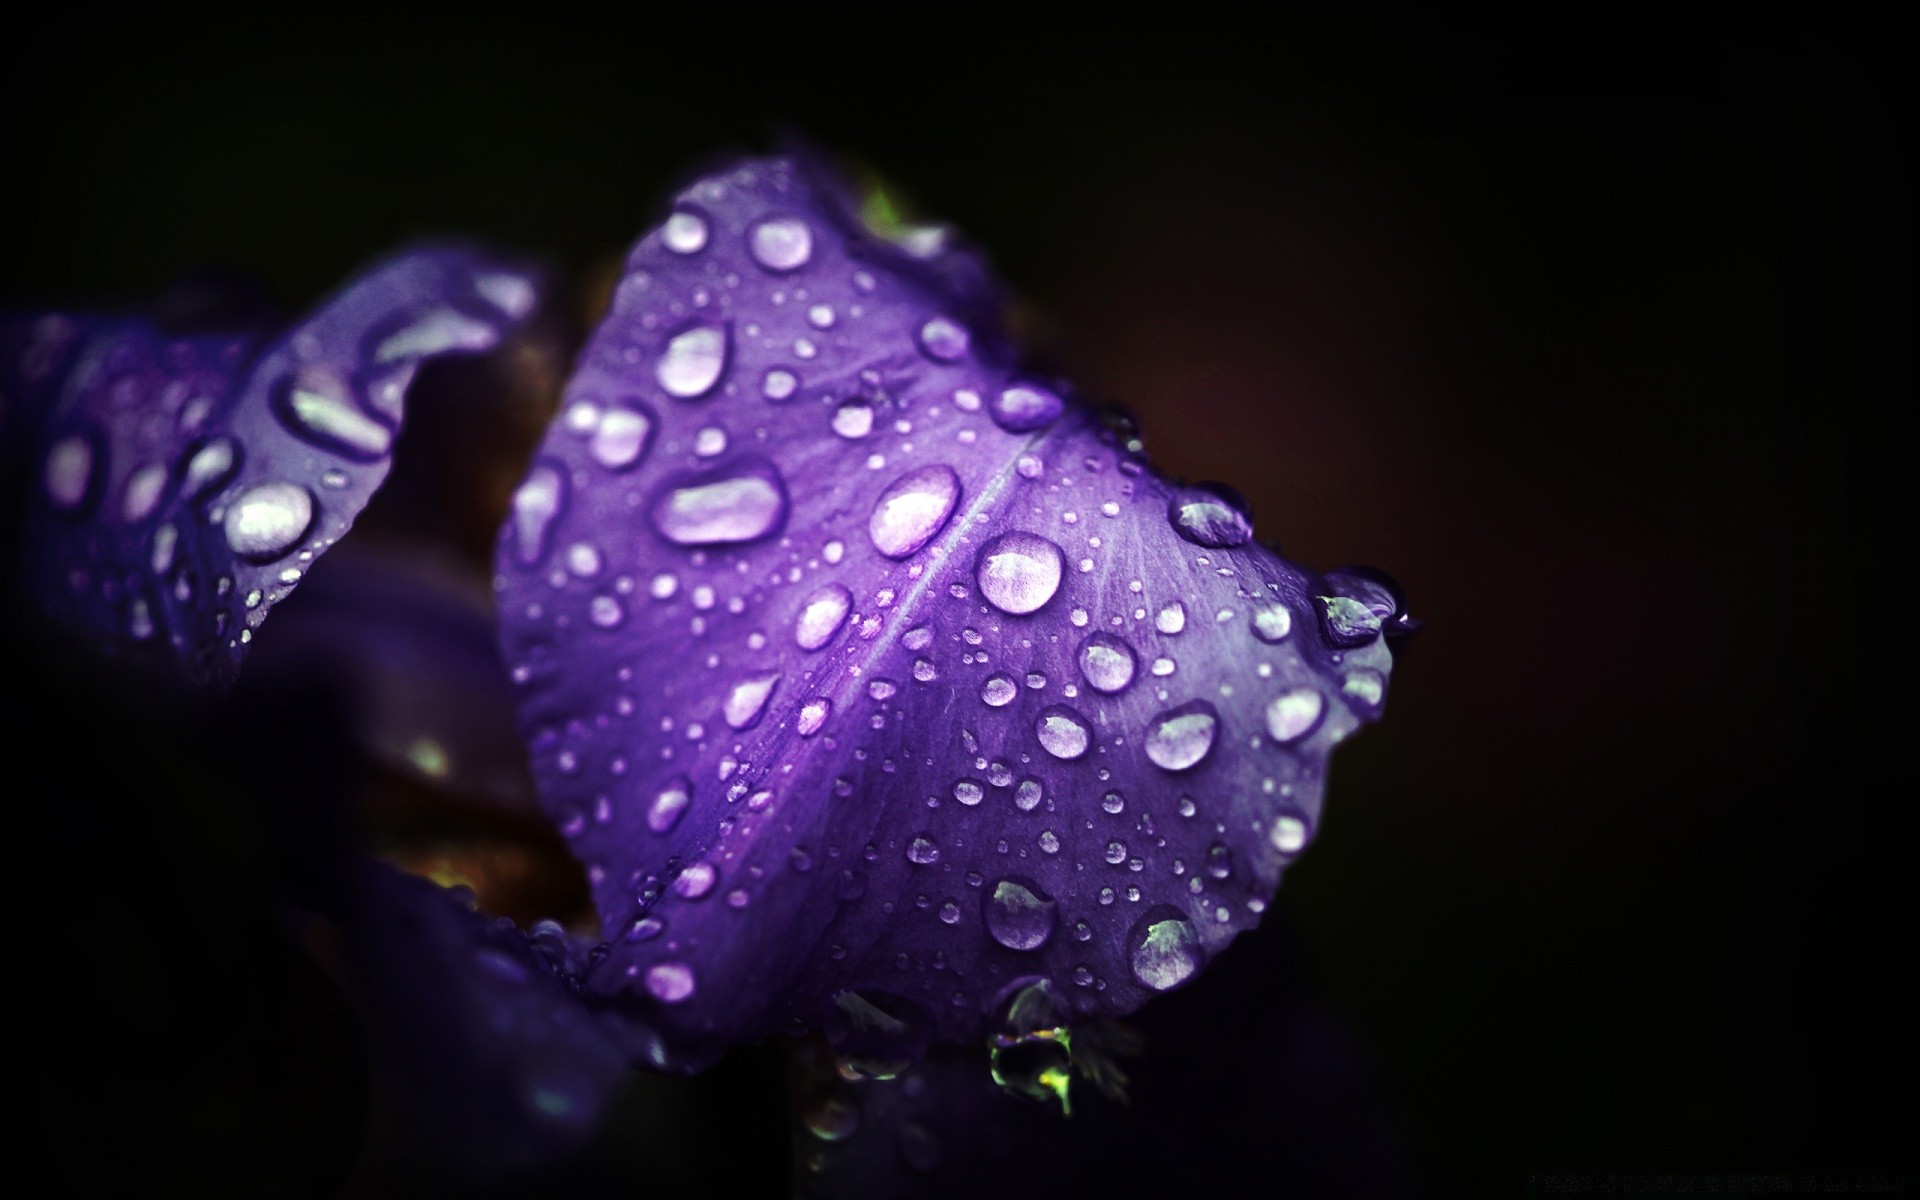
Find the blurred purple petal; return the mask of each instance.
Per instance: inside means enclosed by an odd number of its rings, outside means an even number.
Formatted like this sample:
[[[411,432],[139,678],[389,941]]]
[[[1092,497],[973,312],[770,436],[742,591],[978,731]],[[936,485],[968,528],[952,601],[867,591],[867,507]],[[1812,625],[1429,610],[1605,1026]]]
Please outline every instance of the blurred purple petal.
[[[768,159],[701,181],[679,196],[665,225],[639,242],[501,535],[497,581],[504,647],[544,804],[584,861],[611,948],[587,987],[650,998],[682,1030],[735,1038],[824,1026],[874,1052],[979,1036],[1012,988],[1044,978],[1076,1020],[1123,1014],[1190,979],[1259,914],[1318,823],[1329,751],[1379,710],[1391,661],[1371,595],[1322,585],[1251,540],[1251,521],[1230,488],[1180,488],[1151,473],[1126,421],[1091,412],[1064,382],[1023,372],[980,295],[948,292],[945,280],[986,278],[984,266],[940,269],[859,227],[831,192],[793,162]]]
[[[43,612],[105,654],[159,665],[199,683],[230,683],[265,615],[347,529],[384,479],[412,375],[429,358],[488,350],[527,316],[536,300],[536,281],[523,269],[465,249],[427,247],[376,265],[271,342],[257,333],[176,335],[146,319],[45,316],[8,323],[5,338],[9,440],[18,438],[31,481],[25,512],[22,577]]]

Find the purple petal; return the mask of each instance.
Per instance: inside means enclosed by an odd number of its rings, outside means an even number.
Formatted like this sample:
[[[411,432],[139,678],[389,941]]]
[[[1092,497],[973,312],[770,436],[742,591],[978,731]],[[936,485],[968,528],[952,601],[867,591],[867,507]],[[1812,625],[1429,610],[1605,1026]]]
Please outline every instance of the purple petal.
[[[42,608],[68,630],[106,653],[160,665],[201,684],[230,682],[266,614],[346,530],[385,478],[409,383],[420,364],[436,356],[489,350],[528,315],[536,298],[536,281],[524,270],[468,250],[414,250],[372,268],[275,340],[254,333],[178,336],[146,320],[47,316],[18,323],[6,338],[9,422],[25,442],[32,479],[25,520],[24,577]]]
[[[640,241],[502,534],[497,579],[504,646],[544,802],[585,862],[611,949],[588,986],[652,997],[677,1027],[734,1038],[821,1027],[874,1053],[978,1036],[1012,985],[1044,977],[1077,1018],[1117,1015],[1185,982],[1259,914],[1318,823],[1328,752],[1378,710],[1392,656],[1375,622],[1322,622],[1323,594],[1371,614],[1380,598],[1349,583],[1323,585],[1251,540],[1251,522],[1231,488],[1179,488],[1150,472],[1126,423],[1075,403],[1068,387],[1022,371],[978,293],[950,291],[945,281],[984,279],[984,267],[954,250],[926,262],[858,227],[830,190],[790,161],[750,161],[685,191],[666,227]]]

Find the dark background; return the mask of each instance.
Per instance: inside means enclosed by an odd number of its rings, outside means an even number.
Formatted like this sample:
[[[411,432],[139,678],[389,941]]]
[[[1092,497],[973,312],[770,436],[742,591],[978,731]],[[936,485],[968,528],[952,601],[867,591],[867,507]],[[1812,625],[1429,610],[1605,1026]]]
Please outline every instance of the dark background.
[[[69,19],[9,44],[0,209],[0,306],[125,306],[210,265],[253,275],[296,310],[390,245],[421,234],[461,233],[543,255],[579,295],[658,211],[667,189],[719,150],[765,150],[786,129],[880,172],[925,213],[952,221],[987,249],[1019,295],[1035,338],[1091,392],[1133,407],[1163,471],[1232,481],[1250,498],[1260,534],[1306,565],[1370,562],[1394,573],[1427,626],[1396,673],[1388,720],[1341,752],[1322,838],[1287,879],[1272,920],[1190,991],[1224,996],[1288,972],[1339,1028],[1405,1157],[1407,1186],[1431,1195],[1521,1195],[1532,1172],[1895,1172],[1915,1167],[1906,1085],[1912,1000],[1892,979],[1911,952],[1910,844],[1890,827],[1913,787],[1904,754],[1911,617],[1892,572],[1908,551],[1907,469],[1914,388],[1909,96],[1890,30],[1830,24],[1784,31],[1564,27],[1494,37],[1434,27],[1207,27],[1176,12],[1163,28],[1115,28],[1097,12],[1004,22],[954,9],[944,25],[896,25],[891,15],[541,20],[313,16],[272,28],[233,16]],[[281,1044],[294,1085],[136,1070],[188,1026],[195,980],[65,968],[43,990],[59,1110],[45,1118],[58,1152],[230,1164],[263,1138],[288,1172],[353,1154],[354,1018],[298,959],[237,953],[254,984],[219,989],[227,1025],[194,1027],[207,1056]],[[46,858],[30,918],[111,963],[116,940],[223,939],[213,877],[236,879],[241,911],[271,887],[258,845],[228,831],[212,843],[156,815],[137,847],[124,832]],[[776,1070],[747,1053],[685,1093],[675,1152],[713,1152],[708,1180],[776,1189],[786,1168]],[[1235,1106],[1287,1082],[1236,1071],[1231,1049],[1259,1042],[1257,996],[1241,1025],[1209,1017],[1226,1052],[1198,1063],[1221,1135],[1184,1147],[1196,1169],[1249,1158]],[[72,792],[74,761],[25,754],[20,806]],[[135,865],[159,882],[132,914],[91,882]],[[599,1147],[596,1171],[659,1181],[642,1153]],[[247,1096],[255,1125],[193,1116],[227,1092]]]

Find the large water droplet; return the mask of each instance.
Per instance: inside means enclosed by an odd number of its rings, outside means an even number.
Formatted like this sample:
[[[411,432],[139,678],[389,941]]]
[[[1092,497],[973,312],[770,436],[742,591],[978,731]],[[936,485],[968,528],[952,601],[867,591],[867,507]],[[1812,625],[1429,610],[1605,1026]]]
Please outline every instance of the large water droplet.
[[[385,364],[408,358],[419,358],[457,350],[482,352],[496,345],[501,334],[493,324],[450,309],[438,309],[424,315],[382,339],[374,352],[375,362]]]
[[[134,472],[127,481],[122,498],[122,517],[128,524],[136,524],[143,521],[153,513],[159,502],[165,487],[168,471],[163,463],[153,463]]]
[[[1131,684],[1137,671],[1137,657],[1131,645],[1118,635],[1098,632],[1091,635],[1082,643],[1078,655],[1079,666],[1090,687],[1102,693],[1113,694],[1121,692]]]
[[[1277,601],[1261,601],[1254,604],[1250,621],[1251,632],[1260,640],[1270,644],[1281,642],[1290,634],[1292,626],[1292,612],[1286,605]]]
[[[596,462],[609,470],[627,470],[643,458],[649,446],[656,423],[654,412],[635,401],[628,401],[626,406],[609,408],[597,422],[589,442],[589,451]]]
[[[797,646],[808,651],[816,651],[827,645],[839,631],[848,616],[853,599],[850,590],[839,584],[826,584],[807,597],[795,625],[795,638]]]
[[[545,557],[552,525],[563,504],[565,483],[563,474],[551,464],[537,463],[516,491],[512,500],[514,537],[516,556],[523,565],[536,565]]]
[[[1320,614],[1323,634],[1327,642],[1335,648],[1350,649],[1366,645],[1374,640],[1381,631],[1381,620],[1379,614],[1361,600],[1339,595],[1323,595],[1314,597]]]
[[[983,684],[981,693],[982,701],[991,707],[1000,708],[1011,703],[1018,696],[1018,686],[1010,676],[1004,673],[996,673],[988,678]]]
[[[385,456],[392,449],[393,431],[367,415],[356,405],[344,383],[330,371],[311,368],[284,382],[274,395],[274,405],[282,420],[295,435],[310,443],[357,461],[371,461]]]
[[[984,546],[976,562],[976,579],[983,596],[1000,611],[1016,615],[1031,613],[1043,607],[1057,592],[1062,574],[1063,556],[1059,547],[1044,537],[1026,531],[1013,531],[1001,535]]]
[[[314,498],[306,488],[290,483],[276,481],[256,485],[246,490],[228,506],[224,520],[224,534],[229,547],[234,554],[253,562],[273,561],[291,552],[311,527],[315,514]]]
[[[762,267],[775,272],[789,272],[805,265],[810,259],[813,247],[810,227],[798,217],[781,216],[763,220],[753,227],[749,239],[750,251],[753,257]]]
[[[841,437],[853,440],[864,438],[872,431],[874,420],[873,406],[865,400],[854,399],[844,402],[836,409],[831,421],[832,430]]]
[[[685,775],[677,775],[661,785],[649,802],[646,813],[646,821],[649,829],[656,834],[665,835],[675,827],[691,803],[692,784]]]
[[[990,405],[990,414],[996,423],[1009,432],[1023,433],[1041,429],[1056,420],[1064,409],[1064,404],[1060,397],[1049,389],[1033,383],[1021,383],[1005,388],[994,397]]]
[[[694,399],[705,395],[715,387],[725,370],[730,340],[727,329],[720,326],[694,326],[671,338],[656,365],[655,374],[660,385],[670,395],[683,399]]]
[[[1161,906],[1149,911],[1134,927],[1130,940],[1130,967],[1135,978],[1144,986],[1156,992],[1169,990],[1192,978],[1201,966],[1202,954],[1196,932],[1190,922],[1177,910],[1167,906]]]
[[[990,935],[997,943],[1011,950],[1030,951],[1044,946],[1050,939],[1057,923],[1057,903],[1034,881],[1024,877],[1008,877],[997,881],[984,898],[984,922]]]
[[[1306,844],[1309,829],[1302,817],[1283,813],[1276,818],[1269,832],[1269,844],[1280,854],[1289,856],[1297,854]]]
[[[1220,493],[1202,488],[1183,488],[1176,492],[1168,504],[1169,519],[1176,532],[1189,542],[1212,548],[1225,548],[1243,545],[1252,539],[1252,525],[1241,509]]]
[[[954,511],[961,491],[960,480],[952,468],[944,464],[933,464],[905,473],[889,485],[876,502],[869,523],[871,541],[881,553],[891,558],[903,559],[919,551],[944,527]]]
[[[1077,759],[1086,753],[1091,743],[1091,729],[1079,713],[1066,705],[1054,705],[1042,710],[1036,721],[1036,736],[1043,748],[1053,757],[1064,760]]]
[[[1187,770],[1202,761],[1213,747],[1219,726],[1217,710],[1205,700],[1195,700],[1160,713],[1150,721],[1145,739],[1145,750],[1149,759],[1162,768],[1171,771]]]
[[[749,677],[734,684],[723,703],[723,715],[729,726],[738,731],[744,731],[756,725],[763,714],[769,697],[781,676],[777,672]]]
[[[1386,685],[1385,676],[1377,670],[1367,667],[1358,667],[1348,674],[1342,684],[1342,693],[1365,711],[1377,710],[1384,701]]]
[[[92,481],[96,456],[93,441],[85,435],[75,434],[57,440],[49,450],[44,469],[43,484],[50,501],[58,510],[75,510],[87,499]]]
[[[656,530],[667,540],[683,547],[748,543],[779,531],[789,511],[783,480],[771,462],[751,457],[708,473],[681,476],[658,492],[649,514]]]
[[[708,223],[700,214],[680,209],[671,214],[663,225],[661,232],[662,241],[668,249],[677,254],[686,255],[697,253],[706,246],[709,235]]]
[[[1179,634],[1184,630],[1186,622],[1186,614],[1183,603],[1177,600],[1167,603],[1155,616],[1155,627],[1159,633],[1170,636]]]
[[[1321,693],[1311,687],[1299,686],[1284,692],[1269,702],[1265,714],[1265,722],[1268,734],[1275,741],[1283,744],[1295,741],[1309,733],[1318,725],[1324,710],[1324,701]]]

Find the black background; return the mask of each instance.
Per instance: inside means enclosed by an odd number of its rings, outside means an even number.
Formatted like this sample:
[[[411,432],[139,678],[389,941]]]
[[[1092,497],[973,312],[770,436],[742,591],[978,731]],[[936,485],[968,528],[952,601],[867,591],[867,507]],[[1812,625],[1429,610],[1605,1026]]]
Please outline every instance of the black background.
[[[655,216],[669,187],[719,151],[765,149],[786,129],[859,161],[987,248],[1020,297],[1037,339],[1090,391],[1134,408],[1163,471],[1234,482],[1251,500],[1259,532],[1304,564],[1375,563],[1397,576],[1426,627],[1396,674],[1388,719],[1340,753],[1322,838],[1287,879],[1271,926],[1234,949],[1191,992],[1258,989],[1280,955],[1357,1049],[1407,1163],[1406,1187],[1432,1195],[1520,1195],[1537,1171],[1894,1172],[1915,1165],[1902,1089],[1912,1005],[1893,968],[1912,957],[1905,757],[1910,617],[1892,573],[1907,551],[1913,348],[1910,133],[1891,33],[1831,23],[1788,31],[1573,26],[1494,35],[1434,27],[1233,26],[1170,13],[1165,27],[1114,28],[1099,9],[1003,20],[954,8],[940,23],[863,15],[359,18],[319,13],[270,26],[232,15],[73,19],[10,39],[0,211],[0,306],[129,306],[186,272],[216,265],[256,276],[295,309],[395,242],[455,232],[537,252],[580,289]],[[255,842],[150,815],[140,834],[43,820],[39,888],[15,917],[66,948],[42,982],[48,1152],[123,1169],[204,1170],[217,1184],[250,1155],[321,1190],[355,1143],[354,1018],[298,958],[242,948],[270,872]],[[787,1155],[769,1068],[747,1053],[687,1094],[678,1153],[708,1153],[706,1183],[778,1189]],[[1186,1145],[1198,1181],[1250,1160],[1235,1110],[1277,1082],[1233,1070],[1232,1048],[1259,1041],[1257,996],[1204,1065],[1221,1139]],[[58,809],[88,768],[60,746],[16,753],[17,806]],[[185,1066],[285,1043],[285,1079]],[[661,1183],[683,1169],[603,1147],[595,1171]],[[210,985],[161,950],[173,938],[202,943],[233,972]],[[106,729],[81,744],[167,758],[139,729]]]

